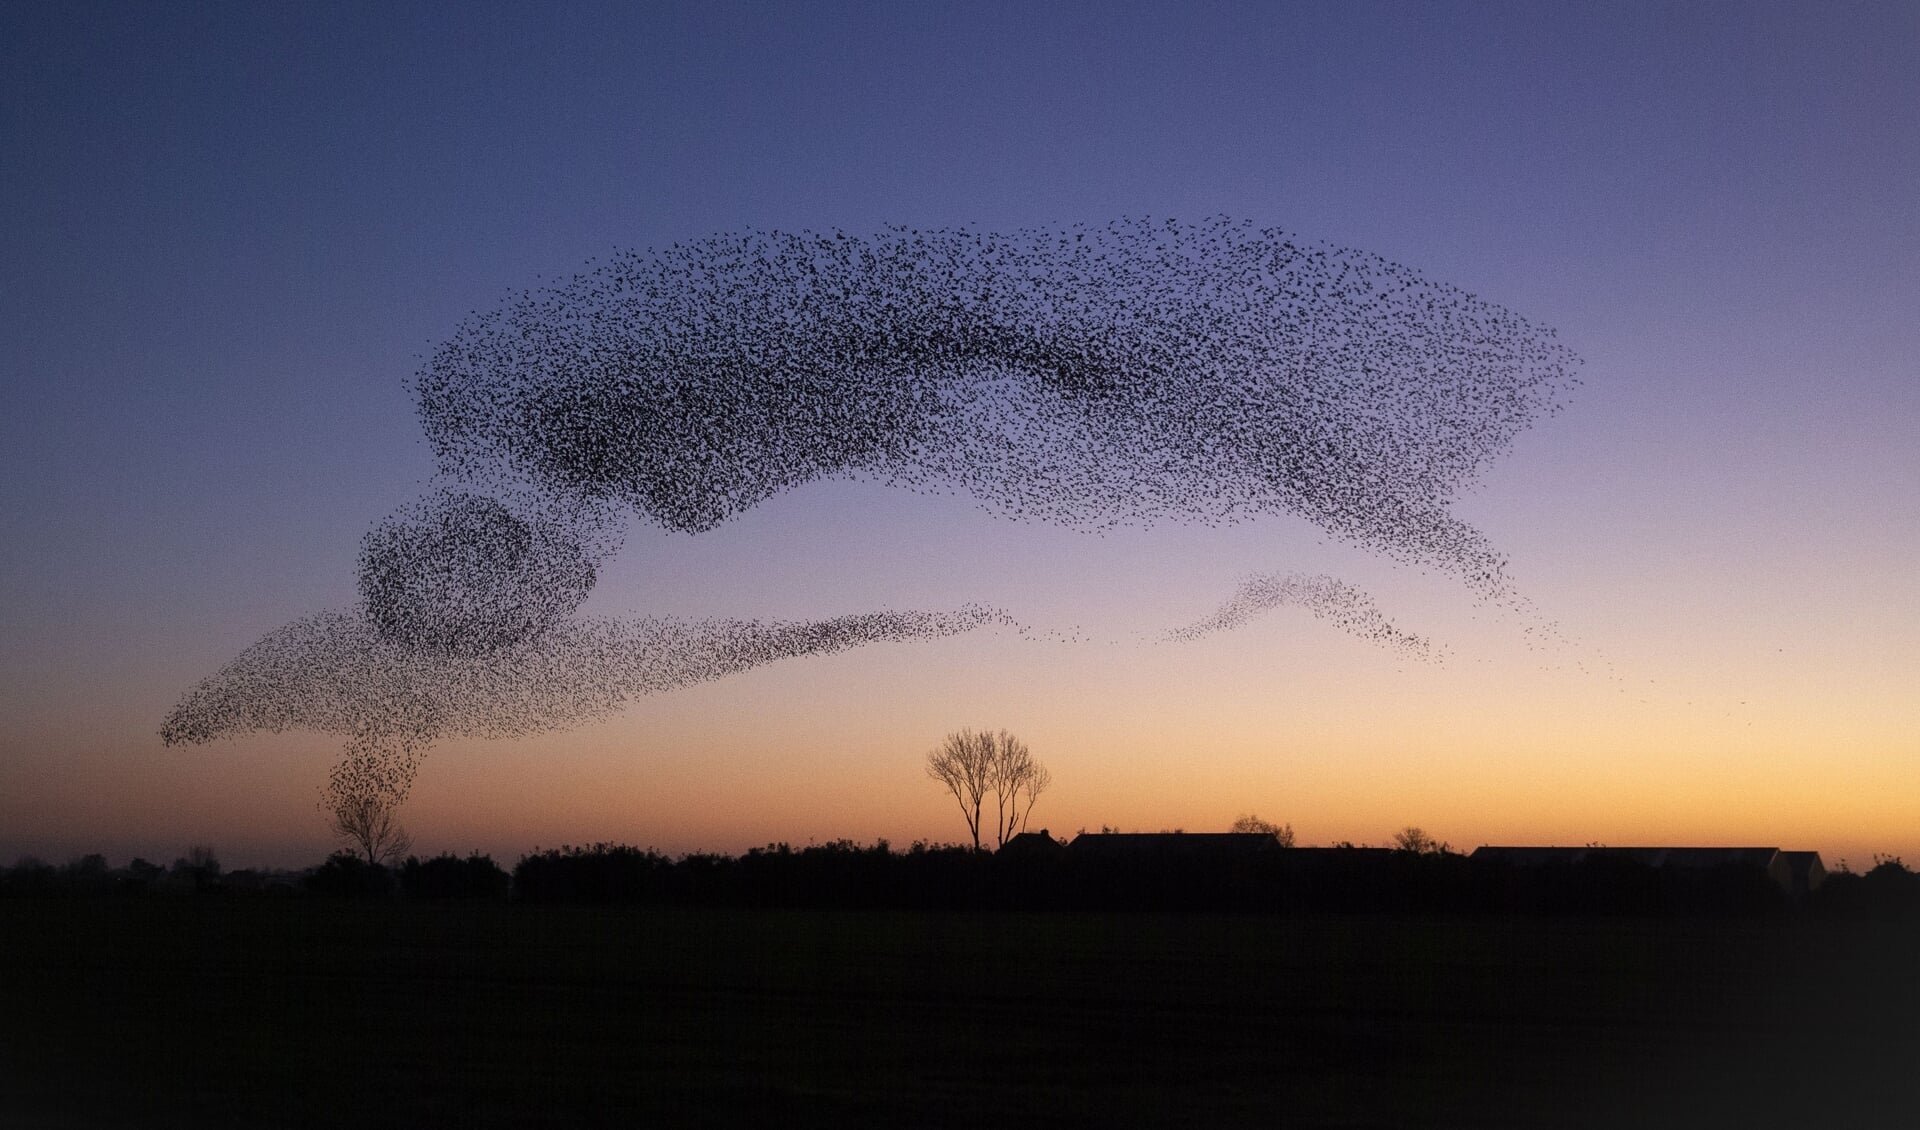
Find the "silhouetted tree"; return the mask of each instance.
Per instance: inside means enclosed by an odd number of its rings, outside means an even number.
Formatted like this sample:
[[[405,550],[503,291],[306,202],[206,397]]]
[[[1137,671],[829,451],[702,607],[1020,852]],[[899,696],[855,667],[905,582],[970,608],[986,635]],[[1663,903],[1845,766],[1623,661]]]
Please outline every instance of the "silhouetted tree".
[[[330,812],[333,833],[351,845],[358,855],[371,865],[384,865],[397,859],[411,848],[411,838],[397,822],[393,806],[381,797],[364,796],[339,799]]]
[[[965,729],[948,735],[941,745],[928,753],[925,768],[928,775],[946,786],[960,806],[976,851],[980,848],[984,798],[990,792],[996,796],[995,836],[1000,845],[1024,829],[1034,804],[1051,782],[1050,772],[1033,758],[1026,744],[1006,731],[990,732]]]
[[[135,857],[120,874],[123,889],[133,892],[146,892],[166,875],[165,869],[140,857]]]
[[[105,857],[95,852],[71,862],[64,868],[62,877],[69,889],[76,893],[92,894],[109,890],[114,880]]]
[[[1873,867],[1862,874],[1859,885],[1864,907],[1871,913],[1879,917],[1899,918],[1920,916],[1920,875],[1907,868],[1899,856],[1875,854]]]
[[[1295,842],[1294,832],[1290,824],[1278,824],[1267,821],[1253,814],[1239,816],[1230,827],[1230,831],[1236,833],[1255,833],[1272,835],[1281,847],[1293,847]]]
[[[45,896],[57,893],[57,869],[34,856],[21,856],[11,868],[0,875],[0,893],[15,895]]]
[[[996,740],[992,734],[964,729],[946,736],[941,745],[927,754],[925,768],[927,775],[945,785],[958,803],[971,835],[974,849],[979,851],[981,812],[984,796],[996,786]]]
[[[998,817],[996,824],[998,846],[1004,846],[1008,839],[1024,830],[1036,798],[1051,784],[1050,772],[1032,757],[1029,749],[1024,742],[1003,730],[992,736],[993,743],[991,772]]]
[[[411,848],[411,838],[397,821],[397,812],[411,785],[416,765],[411,747],[388,748],[371,742],[357,742],[333,769],[322,795],[321,809],[327,817],[331,831],[371,865],[380,866],[398,861]]]
[[[1445,853],[1450,845],[1436,840],[1418,826],[1408,826],[1394,834],[1392,838],[1395,849],[1406,853],[1420,855]]]
[[[176,859],[171,868],[173,874],[191,882],[196,891],[207,890],[217,883],[221,874],[221,865],[212,848],[206,845],[192,845],[187,856]]]

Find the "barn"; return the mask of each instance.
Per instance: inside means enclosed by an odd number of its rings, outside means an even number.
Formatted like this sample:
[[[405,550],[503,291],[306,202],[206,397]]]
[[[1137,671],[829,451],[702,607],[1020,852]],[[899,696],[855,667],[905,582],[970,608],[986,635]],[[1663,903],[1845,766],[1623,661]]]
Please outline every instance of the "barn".
[[[1480,846],[1470,856],[1475,863],[1527,868],[1570,866],[1591,859],[1620,859],[1658,870],[1665,869],[1686,873],[1705,873],[1721,868],[1751,868],[1764,874],[1790,896],[1802,897],[1817,889],[1825,879],[1825,870],[1817,851],[1784,851],[1776,847],[1612,847],[1595,845],[1580,847],[1530,846]]]

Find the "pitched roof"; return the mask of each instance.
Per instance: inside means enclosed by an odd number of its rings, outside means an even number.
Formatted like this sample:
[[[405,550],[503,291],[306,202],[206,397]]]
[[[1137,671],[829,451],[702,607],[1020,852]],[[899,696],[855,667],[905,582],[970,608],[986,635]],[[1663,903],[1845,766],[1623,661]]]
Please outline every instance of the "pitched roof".
[[[1816,885],[1820,878],[1824,878],[1825,870],[1823,863],[1817,851],[1781,851],[1780,862],[1785,865],[1790,875],[1803,882],[1813,881]]]
[[[1047,829],[1036,832],[1024,832],[1018,833],[1006,840],[998,850],[998,854],[1010,856],[1051,856],[1064,852],[1067,848],[1051,836]]]

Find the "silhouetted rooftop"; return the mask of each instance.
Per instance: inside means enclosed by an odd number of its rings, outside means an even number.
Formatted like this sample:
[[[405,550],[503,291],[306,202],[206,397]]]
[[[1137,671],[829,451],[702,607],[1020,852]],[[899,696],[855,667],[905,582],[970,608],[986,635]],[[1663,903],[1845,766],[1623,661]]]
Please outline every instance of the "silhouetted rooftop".
[[[1067,848],[1059,841],[1054,839],[1046,828],[1036,832],[1023,832],[1010,837],[998,850],[997,854],[1009,857],[1032,858],[1048,858],[1064,853]]]
[[[1475,861],[1508,863],[1517,866],[1539,866],[1576,863],[1591,857],[1627,859],[1650,867],[1709,868],[1731,864],[1767,868],[1781,852],[1777,847],[1623,847],[1601,846],[1562,847],[1518,846],[1481,846],[1470,855]]]
[[[1069,844],[1069,850],[1077,857],[1096,859],[1178,859],[1183,860],[1249,858],[1266,852],[1282,850],[1276,838],[1270,833],[1205,833],[1160,832],[1156,833],[1081,833]]]

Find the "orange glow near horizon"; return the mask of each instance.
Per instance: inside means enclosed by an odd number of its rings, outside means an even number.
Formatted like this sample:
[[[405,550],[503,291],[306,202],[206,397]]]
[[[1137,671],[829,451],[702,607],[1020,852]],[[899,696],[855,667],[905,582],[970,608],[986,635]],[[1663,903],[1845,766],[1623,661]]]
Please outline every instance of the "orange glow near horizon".
[[[1016,640],[961,640],[971,678],[956,682],[939,647],[881,648],[771,669],[641,702],[619,716],[575,732],[515,740],[446,742],[429,753],[404,816],[420,852],[484,850],[510,860],[533,848],[609,840],[678,852],[736,851],[771,842],[959,842],[965,831],[950,798],[921,772],[922,756],[945,732],[965,725],[1005,727],[1023,736],[1055,775],[1032,820],[1058,835],[1096,828],[1221,830],[1243,812],[1293,824],[1301,844],[1385,843],[1396,829],[1415,824],[1462,851],[1481,844],[1762,844],[1822,851],[1830,866],[1884,852],[1920,859],[1920,829],[1913,820],[1920,773],[1899,714],[1861,708],[1883,690],[1866,683],[1804,699],[1769,694],[1765,707],[1711,699],[1676,678],[1638,692],[1599,675],[1515,664],[1494,679],[1479,665],[1461,662],[1401,669],[1359,647],[1325,665],[1276,648],[1262,667],[1242,662],[1276,640],[1256,636],[1202,648],[1041,648]],[[229,865],[310,863],[330,849],[313,802],[338,742],[325,736],[292,733],[124,758],[118,779],[43,776],[55,792],[15,797],[2,815],[12,835],[62,844],[65,851],[112,850],[112,828],[153,828],[118,851],[180,854],[191,841],[225,846]],[[1188,677],[1198,663],[1238,677]]]

